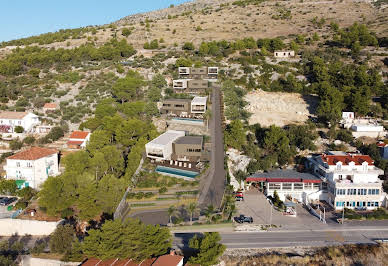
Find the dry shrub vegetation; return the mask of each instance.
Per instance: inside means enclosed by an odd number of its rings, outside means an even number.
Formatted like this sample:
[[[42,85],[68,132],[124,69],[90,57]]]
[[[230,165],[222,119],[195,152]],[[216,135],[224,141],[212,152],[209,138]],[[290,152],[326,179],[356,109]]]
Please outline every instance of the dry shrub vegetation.
[[[355,245],[335,246],[315,249],[305,250],[302,253],[292,252],[274,251],[265,253],[258,253],[255,255],[244,256],[225,255],[221,258],[227,266],[238,265],[238,266],[265,265],[377,265],[385,265],[388,260],[388,245],[384,244],[380,245]]]

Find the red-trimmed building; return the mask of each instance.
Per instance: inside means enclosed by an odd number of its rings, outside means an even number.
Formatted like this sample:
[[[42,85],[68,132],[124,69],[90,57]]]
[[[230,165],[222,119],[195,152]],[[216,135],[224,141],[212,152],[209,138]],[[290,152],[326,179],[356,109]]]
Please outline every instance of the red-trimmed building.
[[[259,185],[267,196],[273,196],[274,192],[276,191],[280,199],[284,201],[286,197],[290,197],[297,200],[301,202],[319,200],[321,192],[321,179],[309,173],[304,173],[298,172],[294,170],[276,170],[268,172],[257,173],[247,177],[246,180],[249,186],[254,185]]]
[[[331,151],[327,153],[313,156],[309,158],[306,163],[307,168],[311,169],[311,172],[322,180],[322,186],[326,196],[325,200],[337,210],[343,209],[344,207],[354,209],[374,209],[386,204],[386,194],[384,193],[382,185],[383,181],[379,179],[379,176],[385,174],[383,170],[376,167],[372,158],[368,155],[364,155],[357,153],[347,153],[340,151]]]
[[[76,149],[85,148],[90,138],[91,133],[90,132],[80,131],[73,131],[71,134],[67,143],[67,147],[70,149]]]

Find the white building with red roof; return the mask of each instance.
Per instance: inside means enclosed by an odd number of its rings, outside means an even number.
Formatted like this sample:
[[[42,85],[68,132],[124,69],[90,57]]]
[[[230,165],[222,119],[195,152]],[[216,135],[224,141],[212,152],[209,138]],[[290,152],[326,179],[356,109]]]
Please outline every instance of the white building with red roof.
[[[43,148],[39,147],[32,147],[30,148],[15,154],[11,156],[6,159],[6,165],[3,167],[6,172],[6,179],[15,180],[19,188],[27,187],[31,187],[35,189],[39,189],[40,185],[46,181],[49,176],[55,176],[59,174],[58,159],[58,151],[54,149]]]
[[[383,203],[386,195],[383,191],[382,185],[383,181],[379,179],[379,175],[383,175],[384,171],[376,167],[373,160],[370,156],[356,153],[347,153],[339,151],[333,151],[319,155],[308,158],[307,166],[313,171],[313,173],[322,179],[322,187],[327,193],[327,202],[336,209],[341,209],[344,207],[354,209],[374,209],[380,207]]]
[[[76,149],[85,148],[90,138],[91,133],[90,132],[82,131],[73,131],[71,134],[67,143],[67,147],[71,149]]]
[[[45,112],[50,111],[54,111],[58,109],[58,105],[55,103],[45,103],[43,107],[43,111]]]
[[[12,133],[15,131],[15,127],[19,126],[23,128],[25,132],[32,132],[35,126],[39,125],[40,121],[38,116],[32,113],[24,112],[20,112],[2,111],[4,112],[0,112],[0,132],[5,133]]]
[[[388,140],[384,141],[381,141],[377,143],[377,147],[378,146],[380,150],[381,156],[384,159],[388,159]]]

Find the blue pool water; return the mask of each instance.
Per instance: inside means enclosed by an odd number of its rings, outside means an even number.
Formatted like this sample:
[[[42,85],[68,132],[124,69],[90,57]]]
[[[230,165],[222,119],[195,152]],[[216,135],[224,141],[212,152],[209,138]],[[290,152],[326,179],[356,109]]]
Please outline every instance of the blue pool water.
[[[174,175],[179,176],[192,178],[196,177],[199,173],[191,171],[184,170],[167,167],[161,166],[157,166],[155,170],[157,172],[161,173],[165,173]]]
[[[203,120],[202,119],[198,119],[184,118],[172,118],[172,120],[179,120],[183,121],[198,122],[203,123]]]

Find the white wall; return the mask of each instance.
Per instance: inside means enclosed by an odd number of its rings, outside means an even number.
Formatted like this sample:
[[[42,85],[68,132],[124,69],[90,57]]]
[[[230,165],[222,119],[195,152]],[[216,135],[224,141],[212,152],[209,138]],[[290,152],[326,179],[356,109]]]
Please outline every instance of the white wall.
[[[0,219],[0,236],[11,236],[16,234],[20,236],[27,235],[25,234],[32,235],[37,235],[42,236],[51,234],[56,228],[59,222],[50,222],[30,220],[14,219]]]
[[[73,266],[80,265],[81,262],[64,262],[62,261],[49,259],[35,258],[28,255],[22,255],[21,258],[20,265],[23,266]]]

